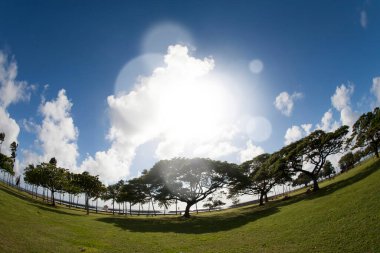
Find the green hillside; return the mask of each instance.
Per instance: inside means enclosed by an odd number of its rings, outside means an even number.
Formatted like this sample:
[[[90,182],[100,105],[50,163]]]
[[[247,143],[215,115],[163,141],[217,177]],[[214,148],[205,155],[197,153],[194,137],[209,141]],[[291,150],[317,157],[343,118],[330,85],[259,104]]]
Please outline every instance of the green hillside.
[[[342,175],[338,176],[333,180],[321,183],[321,190],[317,193],[296,195],[285,201],[278,200],[263,207],[252,206],[199,215],[187,220],[179,217],[127,217],[91,214],[87,217],[83,211],[71,210],[62,207],[52,208],[32,199],[24,194],[0,185],[0,252],[204,252],[380,252],[380,162],[372,159]]]

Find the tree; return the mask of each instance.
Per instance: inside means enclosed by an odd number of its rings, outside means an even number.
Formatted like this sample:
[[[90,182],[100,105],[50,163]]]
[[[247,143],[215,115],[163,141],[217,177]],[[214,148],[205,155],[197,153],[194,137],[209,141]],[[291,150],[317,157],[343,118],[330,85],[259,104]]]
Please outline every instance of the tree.
[[[12,158],[5,155],[1,153],[0,154],[0,167],[4,172],[8,172],[10,174],[14,174],[14,162]]]
[[[331,178],[331,175],[336,173],[335,170],[334,166],[332,164],[329,160],[327,160],[322,169],[322,176],[325,177]]]
[[[104,195],[103,194],[103,199],[106,200],[112,200],[113,210],[113,215],[114,213],[114,205],[118,198],[122,185],[124,185],[124,181],[122,180],[121,179],[118,183],[111,185],[109,185],[106,189],[106,191]]]
[[[338,163],[340,168],[341,172],[344,172],[349,170],[353,168],[355,164],[356,163],[355,158],[352,152],[348,152],[348,153],[341,157]]]
[[[78,183],[81,189],[81,192],[85,193],[85,206],[87,214],[88,216],[89,214],[89,199],[95,198],[99,197],[104,188],[103,184],[99,181],[98,176],[93,176],[88,173],[86,171],[81,174],[78,174]]]
[[[1,148],[3,143],[5,139],[5,133],[4,132],[0,132],[0,154],[1,152]]]
[[[130,180],[125,184],[122,186],[120,190],[122,193],[124,201],[126,201],[130,203],[130,215],[132,215],[131,206],[140,203],[142,204],[146,202],[147,194],[146,195],[147,189],[146,184],[143,182],[142,177],[138,177]]]
[[[293,180],[293,184],[292,182],[293,187],[299,185],[304,185],[306,188],[307,186],[310,182],[311,181],[310,177],[303,173],[300,173],[297,177],[297,178]]]
[[[204,203],[203,206],[204,207],[209,209],[210,212],[211,210],[224,205],[227,204],[223,202],[219,199],[215,199],[212,197],[211,197],[207,198],[207,200],[209,202]]]
[[[43,176],[43,180],[42,185],[51,191],[52,205],[55,206],[55,198],[54,194],[55,192],[63,190],[66,183],[65,181],[66,179],[65,175],[67,171],[63,168],[57,167],[56,164],[57,164],[55,158],[52,158],[49,163],[41,163],[41,165],[37,166],[41,169],[41,173]]]
[[[287,176],[283,173],[286,171],[277,169],[274,165],[277,160],[269,154],[265,153],[267,154],[262,154],[250,160],[243,163],[239,166],[237,171],[233,174],[230,173],[230,197],[238,195],[254,195],[259,194],[259,205],[264,205],[264,196],[266,201],[268,201],[267,195],[274,186],[279,183],[283,183],[287,180]]]
[[[232,165],[226,162],[213,161],[209,159],[199,158],[188,159],[186,158],[176,158],[169,160],[162,160],[156,163],[144,177],[144,182],[148,182],[151,186],[150,190],[155,199],[160,202],[172,200],[177,200],[186,203],[184,217],[190,217],[190,208],[196,203],[205,199],[211,194],[215,192],[226,184],[227,180],[226,174]]]
[[[378,148],[380,144],[380,110],[378,106],[372,111],[374,112],[369,112],[362,114],[352,127],[352,133],[349,142],[355,144],[351,147],[354,149],[361,147],[365,147],[369,146],[375,154],[378,159],[379,156]]]
[[[317,130],[300,140],[290,144],[281,149],[279,153],[282,158],[280,164],[282,168],[293,174],[302,172],[310,178],[313,182],[313,191],[319,190],[318,179],[320,172],[327,160],[328,156],[341,152],[343,145],[345,142],[345,137],[348,132],[348,126],[343,126],[335,131],[326,133],[321,130]]]

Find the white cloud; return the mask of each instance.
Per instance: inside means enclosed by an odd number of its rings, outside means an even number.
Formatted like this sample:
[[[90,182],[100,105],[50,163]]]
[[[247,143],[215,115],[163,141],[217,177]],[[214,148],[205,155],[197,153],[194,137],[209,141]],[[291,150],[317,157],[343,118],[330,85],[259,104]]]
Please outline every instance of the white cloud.
[[[376,77],[374,78],[373,79],[373,83],[371,88],[371,92],[373,93],[377,100],[377,103],[379,106],[380,102],[380,77]]]
[[[44,118],[38,135],[39,140],[44,153],[44,160],[47,161],[52,157],[56,158],[59,166],[62,166],[68,169],[76,169],[76,160],[78,156],[77,144],[76,143],[78,135],[78,131],[74,124],[73,118],[71,116],[72,102],[67,98],[65,90],[61,89],[58,93],[56,100],[48,101],[41,105],[40,110]]]
[[[291,96],[289,93],[285,92],[281,92],[276,98],[274,104],[277,109],[284,115],[289,117],[291,114],[293,110],[294,105],[294,101],[303,97],[303,95],[302,93],[294,92]]]
[[[17,140],[20,130],[19,126],[14,119],[11,118],[9,114],[4,108],[0,107],[0,132],[6,133],[5,134],[5,139],[1,146],[1,152],[5,154],[10,155],[10,149],[9,151],[10,144],[14,141],[18,142],[17,141]]]
[[[240,151],[240,155],[239,159],[241,163],[242,163],[251,159],[252,159],[257,156],[264,153],[265,152],[263,148],[259,146],[255,146],[250,139],[246,143],[246,149]]]
[[[354,91],[354,87],[353,85],[349,85],[347,86],[343,84],[342,85],[337,87],[335,92],[331,99],[332,104],[336,110],[340,111],[345,108],[349,106],[350,106],[350,98]]]
[[[301,126],[304,131],[306,134],[310,134],[312,126],[312,124],[302,124]]]
[[[0,52],[0,106],[5,109],[12,103],[15,103],[21,100],[28,100],[30,97],[29,89],[33,86],[28,86],[27,82],[21,81],[16,81],[17,73],[17,65],[14,60],[8,61],[8,56],[1,51]]]
[[[340,125],[340,123],[334,120],[333,117],[333,113],[331,109],[330,109],[326,112],[325,112],[319,124],[317,124],[316,129],[320,129],[326,132],[328,132],[336,130]]]
[[[331,99],[332,104],[336,110],[338,110],[341,114],[341,123],[344,125],[352,126],[355,122],[358,117],[357,113],[353,112],[351,108],[351,97],[354,91],[354,85],[349,85],[347,86],[343,84],[342,85],[337,87],[335,92]]]
[[[31,121],[24,121],[24,126],[26,129],[37,133],[37,137],[36,144],[37,148],[41,150],[41,154],[37,154],[36,152],[29,150],[23,150],[24,159],[23,164],[45,162],[49,161],[52,157],[56,157],[59,166],[75,171],[77,170],[78,147],[77,146],[78,130],[75,126],[71,113],[72,103],[68,98],[64,89],[63,89],[58,92],[57,98],[50,101],[42,100],[40,107],[40,113],[42,114],[43,118],[41,125],[39,125]]]
[[[238,148],[232,144],[232,140],[238,132],[243,133],[244,129],[236,129],[234,107],[238,102],[233,100],[224,83],[224,79],[219,78],[213,72],[214,62],[212,58],[197,59],[191,56],[187,47],[179,45],[169,47],[164,59],[165,66],[156,68],[150,76],[140,78],[132,91],[109,96],[107,100],[110,114],[111,124],[107,137],[111,144],[110,148],[106,151],[97,152],[94,156],[87,157],[81,166],[81,170],[89,170],[95,174],[99,174],[101,178],[107,182],[111,182],[128,176],[130,167],[135,156],[136,149],[145,143],[154,141],[158,143],[155,153],[158,159],[169,158],[180,156],[202,156],[216,158],[238,152]]]
[[[20,128],[16,121],[12,118],[7,110],[7,108],[10,104],[29,99],[30,95],[29,91],[33,86],[29,85],[25,82],[16,80],[17,74],[17,64],[13,59],[9,61],[7,55],[0,51],[0,132],[5,132],[5,139],[3,143],[1,152],[9,155],[10,153],[9,148],[10,144],[14,141],[18,142],[18,137],[20,130]]]
[[[360,24],[364,29],[367,28],[368,24],[368,19],[367,12],[364,10],[363,9],[360,13]]]
[[[310,129],[312,128],[312,124],[304,124],[300,126],[293,125],[291,128],[288,128],[285,135],[285,145],[287,145],[300,139],[310,134]]]

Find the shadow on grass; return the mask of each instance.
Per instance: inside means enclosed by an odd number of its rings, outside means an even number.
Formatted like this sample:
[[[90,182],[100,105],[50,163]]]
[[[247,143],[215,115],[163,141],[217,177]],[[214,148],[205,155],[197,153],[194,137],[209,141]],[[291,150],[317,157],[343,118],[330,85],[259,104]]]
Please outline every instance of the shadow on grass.
[[[6,187],[2,185],[0,185],[0,190],[6,192],[6,193],[15,197],[23,200],[29,203],[28,204],[36,207],[42,210],[47,211],[54,212],[60,214],[70,215],[75,216],[80,216],[79,214],[75,214],[66,212],[55,208],[50,206],[44,206],[48,204],[42,203],[41,202],[41,201],[34,199],[32,197],[25,195],[17,190],[11,190]]]
[[[27,196],[15,189],[16,190],[11,190],[6,187],[7,186],[0,185],[0,190],[6,192],[6,193],[15,197],[26,201],[32,203],[40,203],[39,201],[34,199],[31,197]]]
[[[377,170],[379,169],[380,165],[380,160],[378,160],[374,162],[374,163],[367,167],[363,170],[355,175],[346,179],[336,182],[322,188],[318,191],[315,193],[309,195],[304,199],[310,200],[328,195],[340,189],[353,184],[364,179],[369,176]]]
[[[279,207],[286,206],[304,200],[310,200],[328,195],[340,189],[357,182],[367,177],[376,171],[380,165],[380,160],[374,163],[352,177],[333,183],[325,187],[321,188],[318,192],[309,194],[304,193],[293,197],[286,201],[278,200],[268,203],[265,207],[251,206],[240,208],[238,212],[228,212],[207,216],[196,216],[189,219],[168,217],[152,218],[128,218],[106,217],[96,219],[99,221],[112,224],[122,229],[134,232],[170,232],[192,234],[197,234],[210,233],[229,230],[240,227],[246,224],[279,212]]]
[[[67,212],[66,212],[62,210],[60,210],[54,207],[43,206],[39,204],[35,204],[29,203],[29,205],[31,205],[40,209],[44,211],[53,212],[58,214],[74,216],[83,216],[83,215]]]
[[[106,217],[96,219],[99,221],[113,224],[118,227],[133,232],[169,232],[189,234],[198,234],[211,233],[230,230],[239,227],[256,220],[273,214],[278,212],[278,208],[273,206],[269,208],[253,208],[251,207],[249,211],[243,211],[237,214],[236,213],[228,214],[226,213],[218,215],[208,216],[194,216],[188,219],[181,217],[172,218],[174,217],[146,218],[126,218]]]

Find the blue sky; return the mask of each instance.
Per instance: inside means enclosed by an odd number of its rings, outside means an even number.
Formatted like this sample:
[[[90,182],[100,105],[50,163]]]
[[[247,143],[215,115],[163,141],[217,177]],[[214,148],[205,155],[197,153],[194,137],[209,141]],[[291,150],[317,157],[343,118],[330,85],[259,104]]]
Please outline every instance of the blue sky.
[[[239,162],[262,151],[271,152],[319,127],[328,131],[341,124],[353,122],[357,116],[372,109],[380,99],[380,81],[375,78],[380,76],[380,31],[379,2],[373,1],[143,1],[0,1],[0,50],[7,58],[8,64],[13,61],[17,66],[16,86],[23,90],[23,96],[14,99],[10,105],[1,104],[8,120],[13,118],[20,130],[16,136],[12,123],[5,127],[0,120],[0,130],[12,132],[20,144],[19,160],[21,169],[26,163],[41,161],[50,156],[59,157],[63,165],[75,167],[70,169],[79,171],[86,169],[101,175],[106,181],[113,181],[117,178],[135,176],[143,169],[149,168],[159,159],[174,155],[192,156],[196,154],[224,160]],[[228,109],[238,103],[235,113],[232,121],[240,124],[225,126],[224,134],[236,131],[234,136],[226,137],[222,134],[207,142],[199,141],[193,143],[190,134],[184,149],[172,150],[179,142],[167,130],[167,124],[158,132],[151,133],[152,129],[131,131],[129,116],[116,114],[124,107],[120,103],[129,101],[128,93],[136,90],[135,75],[151,76],[156,66],[164,66],[163,57],[168,54],[168,46],[178,44],[183,45],[172,50],[173,56],[183,53],[182,49],[187,46],[186,56],[202,61],[208,75],[217,73],[229,98],[218,107]],[[140,57],[127,73],[123,87],[124,100],[115,85],[119,72],[135,58]],[[143,110],[137,115],[139,123],[156,124],[149,112]],[[249,63],[257,58],[264,66],[262,72],[254,73],[249,69]],[[141,94],[138,107],[152,109],[149,100]],[[51,110],[63,110],[63,118],[53,118]],[[175,110],[167,114],[169,123],[178,116]],[[148,53],[144,61],[149,63],[145,70],[141,65],[141,56]],[[218,98],[219,88],[207,95]],[[214,153],[220,148],[225,154],[220,157]],[[214,62],[207,67],[205,57]],[[125,113],[131,115],[136,112],[129,108]],[[110,136],[111,129],[116,129],[117,134]],[[47,140],[49,136],[57,136],[54,141]],[[198,154],[192,151],[202,145]],[[267,121],[273,129],[268,133]],[[23,88],[17,81],[25,81]],[[71,154],[72,160],[63,162]],[[197,93],[206,93],[201,87]],[[59,96],[60,89],[67,91]],[[278,109],[274,104],[278,97]],[[321,122],[325,114],[325,124]],[[177,129],[183,125],[173,125]]]

